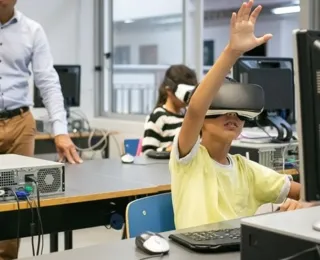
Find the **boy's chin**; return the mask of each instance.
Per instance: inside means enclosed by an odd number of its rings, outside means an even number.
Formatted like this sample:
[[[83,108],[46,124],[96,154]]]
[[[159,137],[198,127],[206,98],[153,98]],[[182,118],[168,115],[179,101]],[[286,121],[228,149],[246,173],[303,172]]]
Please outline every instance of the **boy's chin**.
[[[227,133],[225,137],[226,142],[230,143],[235,140],[239,137],[239,134],[232,132],[228,133]]]

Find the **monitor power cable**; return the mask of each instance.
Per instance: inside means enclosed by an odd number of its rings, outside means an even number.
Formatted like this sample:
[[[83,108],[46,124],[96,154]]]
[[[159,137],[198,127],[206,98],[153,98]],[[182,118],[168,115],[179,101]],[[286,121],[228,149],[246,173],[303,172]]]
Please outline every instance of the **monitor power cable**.
[[[320,258],[320,246],[316,245],[316,246],[305,250],[301,252],[300,252],[288,257],[280,259],[281,260],[293,260],[299,258],[304,255],[311,252],[316,251],[318,254],[319,260]]]
[[[28,204],[31,211],[31,219],[32,219],[30,224],[30,228],[31,240],[32,252],[33,256],[36,256],[35,253],[34,237],[35,231],[35,224],[34,215],[34,211],[33,207],[32,202],[28,196],[26,196],[26,199]]]
[[[40,194],[38,181],[36,177],[32,176],[26,176],[26,180],[27,182],[31,182],[35,185],[36,191],[36,200],[34,201],[36,206],[36,212],[38,220],[38,240],[36,253],[37,257],[40,253],[41,255],[43,254],[44,244],[44,233],[41,215],[40,208],[41,207],[40,202]]]

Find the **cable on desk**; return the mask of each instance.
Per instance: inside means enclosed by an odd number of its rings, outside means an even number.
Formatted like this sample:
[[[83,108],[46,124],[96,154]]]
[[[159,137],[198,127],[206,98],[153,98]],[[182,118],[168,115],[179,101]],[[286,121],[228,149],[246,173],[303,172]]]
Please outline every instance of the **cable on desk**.
[[[4,190],[6,191],[10,191],[15,198],[15,202],[16,200],[18,210],[17,215],[17,239],[16,237],[17,241],[17,253],[18,255],[20,240],[19,242],[20,236],[20,202],[18,197],[14,190],[10,187],[5,187]]]
[[[138,260],[145,260],[155,258],[160,258],[160,259],[166,254],[156,254],[158,255],[154,255],[141,258]]]
[[[40,212],[40,193],[39,189],[38,180],[33,176],[26,176],[26,180],[31,182],[35,184],[36,188],[36,193],[37,201],[35,202],[36,204],[36,211],[38,219],[38,239],[36,255],[38,256],[40,252],[41,256],[43,254],[44,244],[44,234],[42,220]],[[40,249],[40,245],[41,247],[41,252]]]
[[[280,259],[281,260],[293,260],[305,254],[315,251],[317,251],[317,252],[320,260],[320,248],[317,244],[317,246],[307,249],[301,252],[300,252],[288,257]]]
[[[38,218],[39,227],[38,228],[38,240],[37,251],[37,255],[39,255],[40,245],[40,237],[41,239],[41,250],[40,254],[42,255],[43,254],[44,244],[44,234],[42,220],[40,212],[40,194],[37,180],[35,183],[36,187],[37,195],[36,210]]]
[[[268,133],[269,132],[265,130],[263,126],[261,126],[261,125],[257,119],[255,119],[255,122],[259,129],[263,131],[267,136],[273,139],[274,139],[274,137]]]
[[[89,121],[85,115],[86,114],[75,112],[77,111],[70,111],[71,114],[75,114],[76,115],[85,122],[88,126],[90,134],[89,133],[88,142],[88,146],[87,148],[83,148],[76,146],[76,149],[81,152],[90,151],[95,151],[99,146],[104,145],[98,150],[104,151],[108,144],[108,141],[109,131],[107,131],[103,129],[92,128],[89,122]],[[92,140],[94,136],[97,132],[102,134],[102,136],[101,138],[96,144],[92,145]],[[79,132],[81,132],[81,129],[78,129]]]
[[[34,212],[33,208],[32,203],[29,197],[27,195],[26,199],[31,211],[31,213],[32,217],[31,215],[32,220],[30,224],[31,243],[32,247],[32,253],[34,257],[35,255],[35,248],[34,241],[35,227],[34,216]]]

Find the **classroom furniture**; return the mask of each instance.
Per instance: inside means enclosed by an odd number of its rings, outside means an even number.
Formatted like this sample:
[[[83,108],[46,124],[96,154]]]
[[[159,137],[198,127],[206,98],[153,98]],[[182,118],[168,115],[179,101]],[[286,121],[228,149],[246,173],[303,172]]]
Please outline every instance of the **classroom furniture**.
[[[282,245],[285,245],[293,251],[297,251],[301,253],[304,249],[294,247],[288,240],[293,239],[301,243],[308,242],[310,246],[306,249],[314,248],[315,250],[309,254],[304,254],[298,258],[301,259],[318,259],[318,254],[315,245],[320,244],[320,239],[319,232],[312,229],[312,224],[317,221],[320,214],[320,207],[311,208],[287,212],[263,215],[229,221],[183,230],[184,232],[188,232],[210,229],[216,229],[238,227],[242,224],[257,228],[261,228],[261,231],[269,230],[273,233],[274,237],[272,238],[261,235],[259,239],[268,241],[272,246],[267,247],[263,244],[256,245],[252,243],[252,248],[248,250],[248,255],[238,252],[231,253],[207,254],[193,252],[169,240],[170,248],[169,254],[160,258],[164,260],[201,260],[238,260],[243,259],[252,252],[252,256],[260,256],[250,259],[283,259],[295,255],[287,251],[283,256],[274,258],[260,258],[263,256],[270,256],[271,252],[279,253],[283,250]],[[95,260],[115,259],[116,260],[128,259],[132,260],[147,259],[147,255],[136,248],[134,239],[130,239],[119,241],[110,241],[104,244],[71,250],[38,257],[34,260],[84,260],[91,259],[93,255]],[[283,244],[279,245],[278,236],[287,239],[287,243],[283,242]],[[173,231],[161,233],[166,239],[172,232],[183,232],[181,231]],[[24,260],[30,260],[34,258],[28,258]],[[298,259],[293,257],[289,259]]]
[[[56,253],[35,258],[35,260],[84,260],[91,259],[93,255],[95,260],[103,260],[108,259],[121,260],[128,259],[132,260],[149,259],[147,254],[144,253],[135,247],[135,238],[117,241],[109,241],[103,244],[61,252],[62,253]],[[240,260],[240,252],[231,253],[209,254],[197,253],[189,250],[169,240],[170,248],[169,254],[158,258],[155,257],[151,259],[172,260],[218,260]],[[230,226],[236,226],[240,225],[240,220],[226,222],[208,225],[211,228],[230,228]],[[160,233],[167,239],[170,234],[178,231],[170,231],[171,232]],[[188,229],[184,231],[192,231],[196,229]],[[33,258],[29,258],[25,260],[30,260]]]
[[[173,230],[175,229],[174,220],[174,215],[173,210],[171,193],[165,193],[146,197],[135,200],[129,203],[126,209],[126,224],[127,238],[132,238],[137,236],[146,231],[150,231],[158,233]]]
[[[56,153],[56,147],[54,141],[54,136],[50,134],[46,133],[37,133],[36,137],[35,138],[35,154],[41,154]],[[88,141],[90,134],[89,132],[81,132],[76,133],[69,133],[69,135],[76,146],[83,148],[87,148],[88,146]],[[98,133],[95,133],[92,139],[92,145],[93,145],[100,141],[103,136],[101,133],[97,132]],[[103,154],[103,158],[109,158],[109,141],[110,137],[108,135],[107,140],[108,143],[104,150]],[[100,150],[103,146],[103,144],[102,144],[94,150]],[[109,134],[115,134],[115,132],[113,132]]]
[[[113,211],[124,216],[127,204],[138,197],[157,193],[170,191],[170,176],[168,172],[168,166],[164,164],[136,165],[123,165],[119,159],[101,159],[99,160],[86,161],[82,164],[76,165],[66,165],[65,183],[66,189],[65,194],[53,197],[43,197],[41,200],[41,213],[44,231],[45,234],[50,234],[50,252],[58,251],[58,232],[65,232],[65,249],[72,249],[72,230],[108,225]],[[12,223],[8,225],[1,226],[0,240],[13,239],[17,237],[17,203],[14,201],[5,201],[0,203],[0,223]],[[31,213],[27,203],[20,201],[20,237],[26,237],[30,236]]]

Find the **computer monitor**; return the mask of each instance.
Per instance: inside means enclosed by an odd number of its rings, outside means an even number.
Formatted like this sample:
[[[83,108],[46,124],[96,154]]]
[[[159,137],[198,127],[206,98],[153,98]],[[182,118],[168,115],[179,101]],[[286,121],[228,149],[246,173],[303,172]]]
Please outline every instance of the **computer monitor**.
[[[257,84],[264,88],[265,96],[265,104],[264,111],[257,119],[256,121],[246,126],[267,126],[272,126],[276,128],[278,132],[278,136],[275,141],[283,142],[290,141],[292,137],[292,129],[291,124],[295,123],[294,83],[293,62],[293,58],[281,58],[259,57],[241,57],[236,63],[233,68],[233,78],[239,82],[247,84]]]
[[[320,31],[302,30],[295,30],[293,34],[294,36],[294,52],[296,71],[298,71],[295,77],[297,113],[297,127],[299,139],[299,155],[301,182],[303,187],[301,194],[303,200],[310,201],[320,201],[320,111]],[[320,221],[313,224],[313,228],[320,232]]]
[[[56,70],[59,77],[62,92],[64,99],[65,106],[67,113],[67,117],[69,117],[69,107],[80,107],[80,95],[81,73],[81,65],[54,65],[54,69]],[[34,108],[40,108],[44,107],[40,93],[39,89],[34,85]]]
[[[259,57],[263,57],[267,56],[267,43],[263,43],[265,44],[262,44],[249,51],[244,53],[243,56],[248,56]]]

